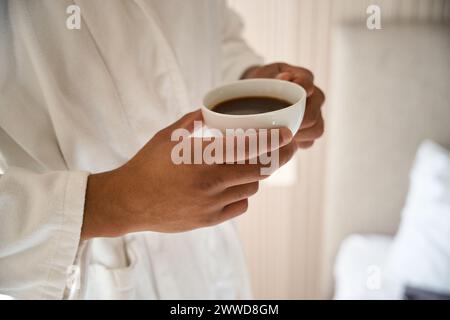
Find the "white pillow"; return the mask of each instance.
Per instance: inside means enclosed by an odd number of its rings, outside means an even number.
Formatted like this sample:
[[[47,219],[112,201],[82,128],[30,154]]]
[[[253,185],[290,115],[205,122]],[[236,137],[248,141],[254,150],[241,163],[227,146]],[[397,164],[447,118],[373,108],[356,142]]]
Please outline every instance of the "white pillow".
[[[347,237],[342,243],[337,255],[334,269],[335,287],[334,299],[340,300],[355,299],[390,299],[395,298],[399,295],[392,291],[390,284],[385,278],[385,264],[388,253],[393,240],[390,236],[371,234],[366,235],[354,234]]]
[[[419,148],[410,177],[410,186],[405,206],[402,213],[402,219],[399,230],[393,242],[387,260],[386,271],[392,283],[403,289],[408,285],[414,287],[444,293],[450,293],[450,152],[431,141],[424,141]]]

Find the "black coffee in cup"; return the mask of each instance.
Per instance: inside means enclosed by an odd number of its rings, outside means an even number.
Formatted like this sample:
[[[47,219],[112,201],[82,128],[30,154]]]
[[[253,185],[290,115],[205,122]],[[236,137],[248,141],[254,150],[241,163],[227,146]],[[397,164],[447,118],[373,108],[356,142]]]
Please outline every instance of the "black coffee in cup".
[[[292,105],[292,103],[281,99],[270,97],[258,96],[253,97],[241,97],[223,101],[213,107],[211,110],[219,113],[233,115],[249,115],[270,112],[282,109],[288,107]]]

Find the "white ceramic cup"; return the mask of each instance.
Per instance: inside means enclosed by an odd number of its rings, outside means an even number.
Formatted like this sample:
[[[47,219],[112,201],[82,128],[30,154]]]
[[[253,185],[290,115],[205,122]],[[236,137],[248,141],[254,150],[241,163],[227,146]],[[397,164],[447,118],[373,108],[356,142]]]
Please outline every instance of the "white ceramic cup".
[[[250,79],[237,81],[216,88],[207,93],[203,101],[202,112],[205,123],[208,127],[218,129],[225,133],[225,129],[247,129],[251,128],[256,129],[286,127],[290,129],[293,134],[297,132],[303,119],[307,94],[303,87],[291,82],[274,79]],[[227,100],[243,97],[256,97],[271,97],[281,99],[289,102],[293,105],[282,109],[270,112],[246,115],[232,115],[219,113],[211,110],[218,104]]]

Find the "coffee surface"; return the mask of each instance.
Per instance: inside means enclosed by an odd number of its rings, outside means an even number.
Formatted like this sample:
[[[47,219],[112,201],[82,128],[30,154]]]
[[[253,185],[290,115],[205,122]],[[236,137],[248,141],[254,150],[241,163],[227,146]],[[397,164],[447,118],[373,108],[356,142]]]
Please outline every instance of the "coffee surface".
[[[263,113],[270,112],[282,109],[288,107],[292,105],[290,102],[272,97],[256,96],[254,97],[243,97],[227,100],[220,103],[213,107],[212,110],[219,113],[233,115],[247,115]]]

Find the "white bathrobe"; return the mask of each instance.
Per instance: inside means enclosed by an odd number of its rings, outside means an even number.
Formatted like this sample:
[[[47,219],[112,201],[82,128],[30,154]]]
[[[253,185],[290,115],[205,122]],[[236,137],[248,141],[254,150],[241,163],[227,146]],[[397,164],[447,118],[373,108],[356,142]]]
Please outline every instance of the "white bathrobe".
[[[150,232],[131,234],[118,238],[99,238],[80,243],[87,174],[114,169],[127,161],[158,131],[188,112],[198,108],[204,93],[219,83],[238,79],[245,69],[261,62],[240,37],[241,22],[222,0],[10,0],[0,2],[0,169],[3,173],[0,179],[0,294],[22,299],[41,299],[84,298],[151,299],[248,298],[250,293],[242,252],[234,229],[231,223],[179,234],[165,234]],[[81,8],[81,29],[69,30],[66,26],[66,8],[74,3]]]

